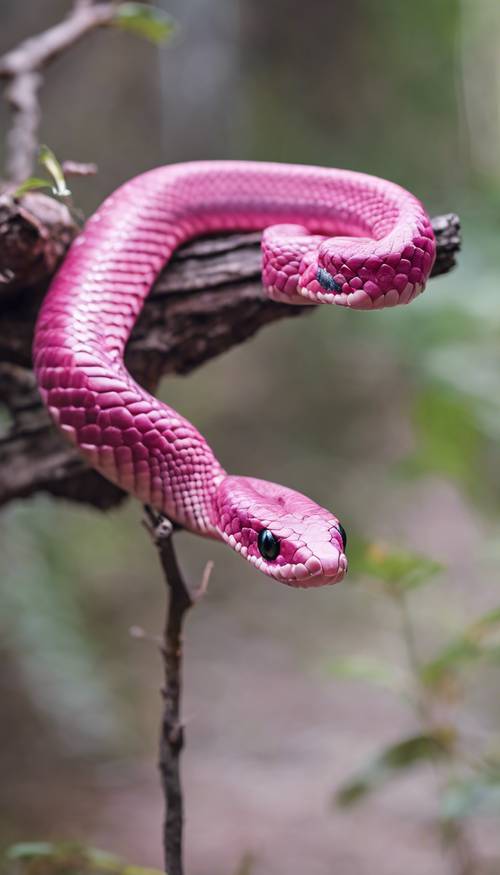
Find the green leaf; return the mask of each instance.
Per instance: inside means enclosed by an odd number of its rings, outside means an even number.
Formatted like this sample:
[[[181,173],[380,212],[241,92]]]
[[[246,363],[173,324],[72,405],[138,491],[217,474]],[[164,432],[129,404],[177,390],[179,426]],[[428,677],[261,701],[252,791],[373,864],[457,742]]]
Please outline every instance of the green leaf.
[[[55,873],[62,875],[155,875],[162,875],[158,870],[130,865],[114,855],[101,850],[73,843],[64,843],[58,844],[41,842],[17,844],[8,849],[5,856],[8,860],[17,861],[23,865],[21,871],[27,875],[37,875]],[[38,862],[41,857],[44,861],[43,869]]]
[[[7,849],[6,854],[7,858],[12,860],[26,858],[50,855],[56,853],[57,847],[55,844],[47,842],[25,842],[16,844]]]
[[[489,633],[500,630],[500,608],[497,608],[490,611],[480,617],[468,628],[468,636],[478,638],[483,641],[486,639]]]
[[[417,400],[412,414],[418,438],[418,449],[415,455],[402,464],[407,473],[438,472],[460,482],[468,487],[473,487],[476,478],[483,440],[470,399],[464,397],[443,387],[434,387],[422,393]]]
[[[343,807],[347,807],[359,801],[367,795],[380,787],[397,775],[414,766],[423,762],[434,762],[438,759],[447,758],[450,754],[455,736],[452,729],[445,727],[436,729],[432,734],[423,734],[410,737],[389,747],[385,750],[363,770],[342,785],[336,795],[336,803]]]
[[[383,544],[374,543],[367,546],[358,566],[359,571],[381,581],[391,595],[398,596],[408,591],[419,587],[427,583],[442,570],[442,565],[428,558],[407,551],[391,549]]]
[[[421,679],[426,685],[438,691],[453,680],[457,670],[479,659],[500,659],[500,646],[496,641],[491,642],[489,636],[496,633],[500,630],[500,609],[495,609],[482,616],[465,628],[463,632],[444,647],[435,658],[422,666],[421,671]]]
[[[500,813],[500,777],[486,774],[473,777],[465,780],[454,782],[449,786],[442,797],[441,816],[445,821],[460,820],[472,816],[491,815]]]
[[[15,191],[13,197],[18,198],[31,191],[42,189],[50,189],[51,185],[48,181],[41,178],[33,177],[29,177]]]
[[[439,691],[454,680],[455,670],[480,657],[480,649],[476,643],[463,638],[450,643],[435,659],[423,665],[420,672],[421,679],[427,686]]]
[[[170,38],[175,29],[174,21],[168,14],[159,8],[136,2],[125,2],[118,5],[114,18],[114,25],[144,38],[156,44],[163,44]]]
[[[71,196],[71,192],[67,186],[63,170],[60,163],[51,149],[45,145],[41,145],[39,151],[38,159],[40,164],[48,171],[54,182],[52,190],[55,195],[62,198]]]
[[[142,867],[134,865],[125,865],[124,867],[122,863],[122,867],[120,870],[120,875],[165,875],[161,870],[154,869],[147,867]]]

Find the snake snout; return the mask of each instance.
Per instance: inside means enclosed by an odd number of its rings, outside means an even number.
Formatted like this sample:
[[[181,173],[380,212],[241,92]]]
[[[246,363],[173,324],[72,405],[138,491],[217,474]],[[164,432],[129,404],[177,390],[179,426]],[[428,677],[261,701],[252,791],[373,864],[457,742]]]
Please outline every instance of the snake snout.
[[[313,554],[313,560],[317,569],[314,573],[311,565],[309,570],[325,583],[336,583],[342,580],[348,569],[348,561],[345,553],[347,541],[347,536],[344,529],[337,519],[317,520],[309,534],[309,546]]]
[[[318,576],[332,583],[340,582],[348,571],[348,561],[344,552],[340,552],[335,545],[331,545],[335,548],[329,551],[323,555],[319,555],[318,558],[321,568]]]

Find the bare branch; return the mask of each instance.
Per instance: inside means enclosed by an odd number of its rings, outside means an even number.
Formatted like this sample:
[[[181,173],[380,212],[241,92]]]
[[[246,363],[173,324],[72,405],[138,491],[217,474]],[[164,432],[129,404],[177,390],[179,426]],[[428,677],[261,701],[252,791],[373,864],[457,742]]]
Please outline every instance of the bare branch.
[[[94,4],[79,0],[68,17],[58,24],[42,33],[24,41],[17,47],[0,58],[0,78],[6,79],[5,98],[12,111],[12,125],[7,137],[6,175],[12,183],[20,183],[32,174],[38,144],[37,135],[40,119],[38,93],[43,82],[41,72],[55,58],[79,41],[89,32],[100,27],[109,25],[116,11],[116,5],[112,2]]]
[[[96,175],[98,171],[98,166],[94,163],[84,163],[71,160],[64,160],[62,163],[62,168],[63,172],[66,177],[75,176],[83,177]]]
[[[38,146],[37,133],[40,122],[40,109],[38,99],[38,92],[42,83],[42,78],[37,72],[26,72],[15,76],[5,90],[5,97],[12,110],[12,125],[7,135],[6,142],[6,177],[15,183],[20,183],[31,175]]]
[[[455,267],[458,252],[461,250],[461,225],[459,217],[455,214],[452,213],[435,217],[432,221],[434,233],[436,237],[437,245],[437,254],[436,261],[433,268],[432,276],[438,276],[448,272]]]
[[[52,424],[39,398],[31,366],[31,347],[34,322],[51,275],[76,230],[66,209],[41,194],[30,194],[19,205],[7,198],[0,200],[0,316],[3,327],[0,337],[0,402],[6,406],[11,418],[11,426],[0,437],[0,505],[17,498],[45,491],[104,509],[116,505],[125,497],[122,491],[88,468],[78,453],[67,444]],[[234,234],[198,240],[179,250],[159,278],[147,300],[126,350],[127,365],[136,379],[152,391],[164,373],[186,373],[253,335],[263,326],[282,318],[299,317],[315,309],[277,304],[268,299],[261,285],[261,258],[258,234]],[[434,220],[438,244],[437,271],[451,270],[459,243],[456,222],[440,217]],[[427,293],[440,294],[437,285]]]
[[[186,612],[191,608],[206,589],[212,564],[208,563],[196,596],[191,595],[179,566],[173,543],[174,526],[168,519],[146,505],[144,523],[157,549],[169,595],[163,642],[161,647],[165,678],[162,694],[164,703],[160,737],[160,753],[159,762],[165,806],[163,837],[165,871],[171,875],[183,875],[182,846],[184,818],[184,804],[180,770],[180,757],[184,743],[184,733],[181,718],[183,648],[183,625]]]
[[[78,4],[64,20],[43,32],[24,41],[18,46],[4,55],[0,60],[0,78],[11,78],[27,73],[39,71],[58,56],[83,38],[86,34],[99,27],[109,25],[116,12],[116,5],[110,2],[93,5],[85,4]]]

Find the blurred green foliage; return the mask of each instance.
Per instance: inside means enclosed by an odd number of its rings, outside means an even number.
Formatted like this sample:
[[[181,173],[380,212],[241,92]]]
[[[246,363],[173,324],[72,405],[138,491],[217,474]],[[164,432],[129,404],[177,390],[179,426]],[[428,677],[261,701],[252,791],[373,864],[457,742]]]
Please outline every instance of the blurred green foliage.
[[[159,870],[131,865],[106,852],[74,843],[62,843],[39,842],[35,843],[20,843],[12,846],[5,853],[1,868],[2,875],[160,875]]]
[[[72,194],[67,184],[62,166],[52,150],[47,145],[41,145],[38,154],[38,162],[41,167],[46,170],[50,178],[50,180],[37,177],[29,177],[18,187],[14,193],[14,197],[18,198],[29,192],[47,188],[53,196],[57,198],[66,199]]]
[[[430,688],[438,692],[445,690],[449,690],[452,684],[456,686],[458,679],[457,675],[458,671],[479,660],[491,660],[495,663],[500,662],[500,641],[493,640],[500,630],[500,607],[480,617],[471,624],[465,627],[460,634],[445,645],[432,660],[422,665],[420,674],[423,682]]]
[[[319,647],[333,683],[371,684],[403,701],[413,727],[392,740],[339,790],[339,800],[355,804],[405,774],[429,766],[442,779],[436,791],[436,820],[443,829],[495,811],[498,804],[498,626],[498,525],[500,521],[500,308],[499,169],[486,175],[474,162],[475,146],[463,98],[464,44],[474,23],[481,54],[497,44],[493,4],[466,0],[318,2],[307,9],[285,0],[269,4],[239,3],[240,30],[221,30],[209,46],[217,4],[193,10],[205,35],[193,51],[189,28],[165,76],[164,89],[171,97],[162,147],[156,61],[149,69],[136,40],[132,65],[125,36],[95,56],[90,42],[67,74],[55,76],[47,90],[45,135],[58,153],[98,160],[100,176],[74,185],[88,209],[125,178],[161,161],[230,156],[347,166],[392,178],[413,189],[433,211],[456,210],[463,219],[465,247],[456,271],[434,282],[412,307],[370,314],[325,310],[310,319],[283,324],[186,381],[169,381],[164,394],[205,433],[228,469],[295,485],[338,512],[349,531],[350,578],[332,594],[310,593],[300,618],[293,614],[290,592],[273,594],[227,556],[217,564],[202,654],[192,669],[201,696],[215,642],[228,646],[214,622],[215,611],[234,619],[257,603],[259,617],[249,621],[254,636],[278,639],[287,615],[301,625],[287,631],[294,650]],[[59,755],[108,757],[138,751],[153,759],[158,679],[150,661],[129,648],[128,624],[156,625],[161,601],[155,561],[140,534],[137,509],[106,516],[40,499],[9,510],[3,519],[0,546],[3,563],[0,608],[3,642],[20,673],[13,681],[55,727]],[[171,35],[171,21],[144,4],[124,3],[118,7],[120,26],[155,41]],[[46,859],[82,871],[101,871],[93,852],[46,846]],[[396,624],[408,652],[408,624],[418,647],[405,656],[385,649]],[[210,755],[210,738],[230,731],[231,721],[220,703],[221,725],[199,731]],[[207,544],[189,542],[185,559],[192,566],[206,558]],[[479,97],[498,103],[493,74],[479,81]],[[236,45],[237,64],[228,81],[218,80],[224,59]],[[200,109],[189,97],[200,92],[211,123],[197,126]],[[270,654],[263,645],[254,675],[264,678]],[[29,848],[10,864],[24,873],[31,864]],[[22,814],[6,836],[27,832]],[[443,483],[454,500],[443,506],[438,500]],[[210,688],[197,714],[213,709]],[[467,738],[471,719],[482,740]],[[16,0],[10,16],[25,17]],[[477,70],[480,57],[471,53],[469,63]],[[225,107],[230,125],[219,124]],[[335,658],[325,655],[335,641]]]
[[[451,780],[443,795],[441,813],[445,822],[461,821],[467,818],[479,815],[494,816],[500,814],[500,762],[495,769],[491,768],[480,770],[473,776],[459,780]]]
[[[144,38],[157,45],[162,45],[171,37],[175,30],[174,19],[160,8],[143,3],[135,2],[124,2],[118,4],[114,18],[115,23],[117,27]]]
[[[46,145],[41,145],[39,151],[38,159],[41,166],[45,168],[53,180],[53,185],[52,189],[54,194],[61,198],[68,197],[71,193],[68,188],[62,167],[54,152]]]
[[[414,590],[433,579],[440,566],[425,558],[390,550],[376,545],[366,545],[365,561],[358,563],[364,572],[379,584],[379,592],[389,598],[400,610],[401,635],[406,651],[408,670],[406,677],[396,676],[391,667],[381,666],[378,660],[365,656],[361,662],[356,656],[335,662],[330,668],[337,677],[351,678],[378,685],[398,694],[413,708],[420,730],[417,734],[397,740],[378,753],[367,765],[345,781],[335,793],[335,801],[340,807],[347,808],[362,801],[370,794],[384,787],[387,783],[416,766],[430,766],[442,779],[436,790],[438,801],[435,818],[447,845],[461,854],[466,844],[468,862],[476,872],[483,872],[480,851],[471,847],[465,833],[468,819],[500,812],[500,759],[488,751],[492,740],[487,736],[480,750],[476,742],[470,743],[460,724],[455,705],[465,697],[461,677],[465,669],[483,660],[498,663],[500,656],[498,633],[500,629],[500,608],[494,609],[465,625],[459,634],[440,648],[430,661],[421,661],[409,599]]]
[[[404,739],[385,749],[361,772],[345,783],[336,794],[336,802],[343,807],[347,807],[359,801],[369,793],[381,787],[390,779],[413,766],[425,763],[434,763],[439,760],[450,756],[453,734],[448,730],[441,730],[426,734],[421,734]]]
[[[392,549],[383,544],[373,543],[366,546],[357,564],[356,570],[358,574],[369,576],[381,583],[387,594],[395,598],[399,598],[407,592],[416,589],[430,581],[432,577],[442,571],[442,565],[426,557],[401,549]]]

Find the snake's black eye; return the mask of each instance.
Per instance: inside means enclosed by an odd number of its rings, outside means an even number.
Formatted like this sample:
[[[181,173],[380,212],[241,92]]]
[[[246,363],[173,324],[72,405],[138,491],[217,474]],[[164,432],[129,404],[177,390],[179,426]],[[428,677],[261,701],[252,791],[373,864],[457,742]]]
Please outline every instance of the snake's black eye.
[[[347,535],[345,530],[341,524],[337,522],[336,527],[339,532],[340,533],[343,545],[343,549],[345,553],[345,551],[347,544]]]
[[[258,536],[258,548],[263,558],[269,561],[275,560],[279,554],[280,550],[280,546],[278,540],[269,529],[262,529]]]
[[[316,278],[318,282],[322,287],[328,291],[339,292],[341,291],[341,286],[335,281],[333,277],[326,269],[322,268],[318,268]]]

